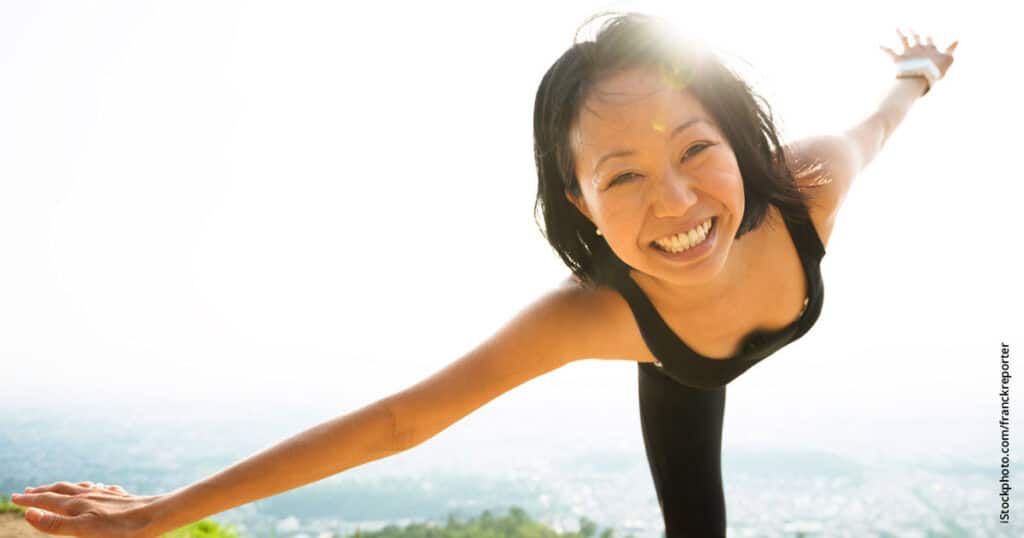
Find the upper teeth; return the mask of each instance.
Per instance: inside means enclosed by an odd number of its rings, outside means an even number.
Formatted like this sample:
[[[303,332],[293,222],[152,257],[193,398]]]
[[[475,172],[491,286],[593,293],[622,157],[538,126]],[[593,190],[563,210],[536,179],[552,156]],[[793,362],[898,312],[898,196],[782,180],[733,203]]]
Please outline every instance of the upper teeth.
[[[711,217],[691,230],[676,235],[660,239],[655,241],[658,245],[671,252],[678,252],[689,248],[703,241],[706,237],[711,225]]]

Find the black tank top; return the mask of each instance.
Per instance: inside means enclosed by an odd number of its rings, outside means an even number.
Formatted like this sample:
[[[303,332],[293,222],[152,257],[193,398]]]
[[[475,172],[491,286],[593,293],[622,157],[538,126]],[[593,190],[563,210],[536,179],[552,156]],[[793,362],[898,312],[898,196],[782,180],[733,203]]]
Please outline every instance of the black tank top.
[[[647,346],[656,359],[656,363],[638,363],[640,368],[658,369],[680,383],[697,388],[714,388],[724,386],[760,361],[804,335],[816,321],[822,308],[824,289],[820,271],[820,262],[825,253],[825,248],[813,225],[806,207],[802,205],[796,215],[783,215],[784,221],[801,260],[808,292],[804,307],[798,318],[788,326],[775,330],[754,330],[741,341],[740,350],[733,356],[723,359],[706,357],[694,351],[671,330],[644,292],[626,272],[618,277],[614,286],[629,304]]]

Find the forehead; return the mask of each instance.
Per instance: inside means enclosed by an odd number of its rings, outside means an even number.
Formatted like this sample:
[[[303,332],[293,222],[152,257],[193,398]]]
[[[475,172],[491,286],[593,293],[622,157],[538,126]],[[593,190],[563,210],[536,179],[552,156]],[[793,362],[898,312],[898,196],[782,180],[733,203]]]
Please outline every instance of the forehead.
[[[584,101],[573,128],[572,139],[577,152],[590,153],[627,142],[643,143],[645,139],[665,138],[677,124],[699,117],[714,124],[714,120],[699,101],[674,78],[663,71],[653,68],[637,68],[612,74],[596,83]],[[695,130],[709,127],[699,123]]]

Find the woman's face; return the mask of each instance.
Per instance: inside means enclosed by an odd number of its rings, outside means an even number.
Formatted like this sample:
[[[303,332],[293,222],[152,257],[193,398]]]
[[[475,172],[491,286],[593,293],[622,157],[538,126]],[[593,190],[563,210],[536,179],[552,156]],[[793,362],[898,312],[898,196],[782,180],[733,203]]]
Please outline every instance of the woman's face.
[[[731,249],[745,209],[742,179],[735,154],[711,116],[691,93],[677,88],[655,68],[637,68],[612,75],[597,84],[585,102],[570,135],[576,158],[576,171],[583,196],[578,200],[566,192],[570,201],[597,226],[613,251],[629,266],[661,280],[682,285],[700,284],[719,274]],[[698,232],[696,245],[678,241],[662,249],[654,242],[697,227]],[[714,216],[710,233],[701,242],[700,225]],[[689,247],[676,255],[666,251]]]

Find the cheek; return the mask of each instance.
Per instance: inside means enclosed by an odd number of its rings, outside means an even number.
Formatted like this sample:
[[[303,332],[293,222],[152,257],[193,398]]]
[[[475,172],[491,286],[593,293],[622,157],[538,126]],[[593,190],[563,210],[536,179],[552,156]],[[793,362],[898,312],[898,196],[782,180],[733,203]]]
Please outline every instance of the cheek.
[[[707,190],[726,205],[742,206],[744,198],[744,187],[741,174],[734,159],[722,159],[717,162],[711,164],[703,171],[704,184]]]
[[[727,203],[731,203],[735,206],[742,206],[744,199],[744,187],[742,179],[739,175],[731,175],[729,176],[724,176],[720,184],[721,193],[721,197]]]
[[[642,221],[645,209],[641,200],[626,200],[621,198],[605,204],[602,208],[601,219],[603,223],[602,232],[609,243],[617,247],[627,247],[635,243],[637,235],[642,231]]]

